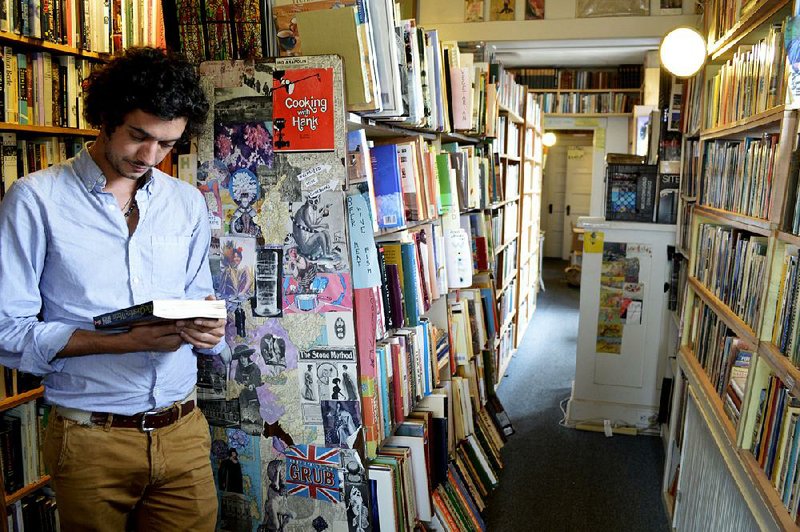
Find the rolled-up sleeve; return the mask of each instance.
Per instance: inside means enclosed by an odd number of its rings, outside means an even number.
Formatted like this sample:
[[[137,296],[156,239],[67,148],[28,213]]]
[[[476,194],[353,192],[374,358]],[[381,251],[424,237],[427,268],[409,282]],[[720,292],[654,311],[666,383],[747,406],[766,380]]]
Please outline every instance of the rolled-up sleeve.
[[[39,287],[39,283],[47,250],[47,234],[36,199],[24,182],[17,182],[10,189],[0,205],[0,365],[39,375],[59,371],[60,361],[52,360],[64,347],[77,327],[57,322],[46,323],[39,320],[42,303]]]
[[[208,295],[213,295],[214,291],[209,262],[209,253],[211,238],[211,234],[206,204],[198,190],[193,205],[193,213],[195,224],[191,239],[187,269],[187,280],[185,291],[188,298],[195,299],[205,299]],[[218,354],[224,349],[224,337],[213,349],[195,349],[196,352],[204,354]]]

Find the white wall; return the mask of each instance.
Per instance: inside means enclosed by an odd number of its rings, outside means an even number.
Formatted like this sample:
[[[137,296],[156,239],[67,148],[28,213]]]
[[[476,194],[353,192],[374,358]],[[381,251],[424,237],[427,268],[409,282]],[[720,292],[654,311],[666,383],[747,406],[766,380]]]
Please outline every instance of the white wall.
[[[464,0],[418,0],[418,21],[424,27],[438,29],[441,40],[474,41],[503,41],[526,40],[659,37],[680,25],[698,26],[699,18],[693,14],[693,0],[683,0],[683,15],[661,15],[659,0],[651,0],[651,16],[641,17],[631,17],[575,18],[576,0],[545,0],[545,19],[529,21],[522,20],[473,23],[464,23]],[[515,14],[519,18],[524,18],[524,0],[516,0]],[[492,0],[485,0],[485,20],[488,20],[488,10]]]

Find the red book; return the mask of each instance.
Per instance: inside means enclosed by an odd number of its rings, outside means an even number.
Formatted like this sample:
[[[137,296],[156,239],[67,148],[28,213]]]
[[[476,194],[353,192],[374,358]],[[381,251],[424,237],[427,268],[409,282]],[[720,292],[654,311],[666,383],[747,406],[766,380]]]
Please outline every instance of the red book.
[[[391,344],[391,356],[393,369],[394,417],[395,424],[402,422],[405,418],[404,411],[404,403],[403,380],[401,371],[405,371],[405,369],[401,370],[402,366],[401,359],[401,347],[398,342]]]
[[[332,68],[310,68],[308,69],[294,69],[274,72],[272,93],[273,107],[273,147],[275,152],[318,151],[333,151],[335,144],[334,119],[334,85]]]

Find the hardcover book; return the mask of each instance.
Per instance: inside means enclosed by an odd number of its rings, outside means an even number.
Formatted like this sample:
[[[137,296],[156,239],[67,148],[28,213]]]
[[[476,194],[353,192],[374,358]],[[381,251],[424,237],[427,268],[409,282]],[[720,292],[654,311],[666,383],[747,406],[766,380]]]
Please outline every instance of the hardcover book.
[[[273,146],[275,152],[296,151],[333,151],[335,142],[333,97],[334,89],[332,68],[308,68],[274,72],[272,93],[273,103],[273,125],[274,129]]]
[[[95,329],[130,327],[163,321],[198,318],[223,319],[227,317],[226,309],[224,300],[154,300],[97,316],[93,318]]]

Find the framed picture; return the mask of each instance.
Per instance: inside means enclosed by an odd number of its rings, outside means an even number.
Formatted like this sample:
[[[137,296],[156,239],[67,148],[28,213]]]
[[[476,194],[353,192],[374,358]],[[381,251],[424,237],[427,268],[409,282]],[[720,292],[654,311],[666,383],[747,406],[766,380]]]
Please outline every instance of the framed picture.
[[[576,18],[604,17],[617,16],[645,16],[649,15],[649,0],[576,0]]]
[[[526,0],[525,5],[525,20],[539,20],[544,19],[544,0]]]
[[[464,0],[465,8],[465,22],[484,22],[484,10],[485,0]]]
[[[515,0],[491,0],[490,17],[490,21],[511,21],[515,20]]]

